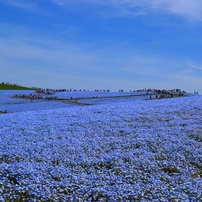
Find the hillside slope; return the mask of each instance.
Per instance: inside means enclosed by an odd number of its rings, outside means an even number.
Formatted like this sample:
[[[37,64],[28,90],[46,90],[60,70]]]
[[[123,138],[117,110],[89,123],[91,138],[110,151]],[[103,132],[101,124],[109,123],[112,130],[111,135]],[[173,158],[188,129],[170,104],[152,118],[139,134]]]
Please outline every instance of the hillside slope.
[[[32,88],[21,86],[14,84],[8,84],[0,83],[0,90],[33,90],[33,88]]]

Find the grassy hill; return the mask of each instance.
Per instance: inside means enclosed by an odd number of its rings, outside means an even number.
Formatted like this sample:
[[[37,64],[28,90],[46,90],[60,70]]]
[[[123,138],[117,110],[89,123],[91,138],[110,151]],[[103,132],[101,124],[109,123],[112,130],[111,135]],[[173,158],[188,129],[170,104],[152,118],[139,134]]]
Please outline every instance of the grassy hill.
[[[34,88],[32,88],[21,86],[14,84],[10,84],[0,83],[0,90],[34,90]]]

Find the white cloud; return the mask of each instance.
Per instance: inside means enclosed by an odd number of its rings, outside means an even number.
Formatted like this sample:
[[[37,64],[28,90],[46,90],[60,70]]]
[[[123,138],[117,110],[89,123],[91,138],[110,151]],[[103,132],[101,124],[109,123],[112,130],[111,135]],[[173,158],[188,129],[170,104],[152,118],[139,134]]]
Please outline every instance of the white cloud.
[[[68,4],[68,5],[72,4],[76,5],[77,4],[93,4],[104,5],[116,8],[120,13],[118,14],[123,15],[140,15],[152,13],[155,14],[169,14],[178,16],[188,19],[186,20],[197,21],[202,21],[202,1],[200,0],[110,0],[106,1],[100,0],[76,0],[72,1],[68,0],[51,0],[59,5],[63,5]]]
[[[24,80],[30,86],[40,86],[58,88],[62,87],[69,88],[86,88],[90,89],[95,88],[112,88],[116,90],[123,88],[125,89],[150,88],[174,88],[178,87],[186,90],[193,89],[195,83],[191,83],[195,77],[198,82],[200,77],[195,74],[190,75],[188,71],[193,63],[189,64],[181,59],[171,58],[167,58],[157,55],[149,55],[140,50],[123,48],[117,45],[109,45],[109,47],[99,47],[94,45],[88,46],[84,44],[80,45],[61,40],[61,41],[38,36],[20,27],[5,26],[1,24],[4,31],[4,38],[0,36],[0,81],[5,81],[23,84]],[[195,73],[199,72],[194,65],[191,70],[195,67]],[[186,81],[186,88],[182,87]]]
[[[202,70],[202,65],[201,64],[197,64],[191,61],[189,61],[188,64],[192,69],[198,70]]]
[[[202,1],[200,0],[158,0],[148,1],[150,0],[143,0],[142,3],[141,7],[145,6],[146,5],[149,9],[154,11],[156,12],[172,14],[187,18],[187,19],[192,20],[202,20]]]
[[[135,15],[158,14],[169,14],[182,17],[190,21],[202,21],[202,0],[110,0],[106,1],[100,0],[73,0],[75,1],[69,0],[48,0],[51,2],[56,4],[60,6],[65,6],[69,8],[73,6],[77,7],[78,5],[87,4],[97,5],[102,6],[100,5],[110,8],[114,9],[110,11],[112,15],[122,15],[120,16],[129,15]],[[27,10],[32,12],[40,11],[40,1],[28,0],[1,0],[0,4],[1,3]]]
[[[18,1],[14,0],[8,0],[10,1],[5,0],[1,0],[0,4],[1,3],[15,7],[17,7],[22,9],[31,11],[36,9],[36,2],[34,1],[16,0]]]
[[[190,76],[185,70],[181,71],[179,69],[184,65],[182,61],[172,61],[172,59],[159,57],[158,55],[154,56],[141,53],[136,50],[119,51],[117,47],[107,47],[89,51],[83,46],[79,46],[66,43],[66,44],[59,41],[53,41],[42,38],[36,38],[32,35],[30,35],[30,39],[26,38],[26,39],[18,37],[14,39],[6,38],[0,39],[0,64],[1,68],[0,73],[0,81],[8,81],[23,84],[22,82],[26,82],[29,86],[41,86],[55,88],[59,88],[63,87],[68,88],[85,88],[89,89],[96,88],[109,88],[113,90],[117,90],[122,88],[130,90],[130,89],[145,88],[156,88],[160,85],[163,88],[174,88],[178,87],[185,90],[193,89],[196,82],[191,83],[195,77],[198,82],[200,77],[194,76]]]

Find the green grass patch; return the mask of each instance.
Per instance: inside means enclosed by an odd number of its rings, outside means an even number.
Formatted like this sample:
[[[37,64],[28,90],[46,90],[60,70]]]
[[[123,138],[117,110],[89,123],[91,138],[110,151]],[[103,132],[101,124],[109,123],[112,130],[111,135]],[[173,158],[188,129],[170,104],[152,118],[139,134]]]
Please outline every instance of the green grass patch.
[[[0,83],[0,90],[34,90],[36,89],[32,88],[21,86],[14,84],[8,84]]]

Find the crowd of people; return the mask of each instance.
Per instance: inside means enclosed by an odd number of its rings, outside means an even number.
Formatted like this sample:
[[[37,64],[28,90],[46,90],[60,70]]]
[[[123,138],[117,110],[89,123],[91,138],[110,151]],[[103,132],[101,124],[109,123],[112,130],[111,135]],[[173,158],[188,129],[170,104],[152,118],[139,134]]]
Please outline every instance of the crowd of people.
[[[155,99],[170,98],[184,96],[184,95],[186,92],[179,89],[167,90],[161,90],[155,89],[151,91],[154,93],[154,98],[151,94],[150,96],[150,99]]]
[[[7,112],[7,110],[3,111],[0,110],[0,114],[6,114]]]

